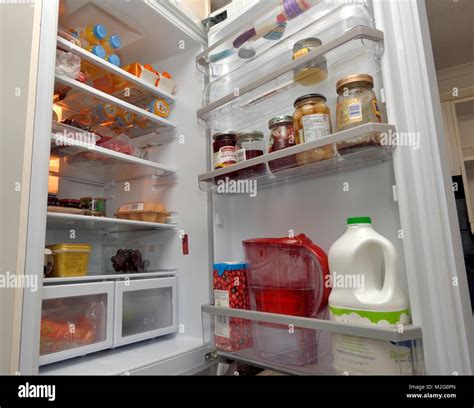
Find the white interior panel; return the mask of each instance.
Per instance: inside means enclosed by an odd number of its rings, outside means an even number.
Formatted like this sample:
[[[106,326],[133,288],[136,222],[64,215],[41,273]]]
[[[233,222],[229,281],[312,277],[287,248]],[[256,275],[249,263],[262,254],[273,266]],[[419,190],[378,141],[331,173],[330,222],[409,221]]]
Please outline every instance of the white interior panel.
[[[257,196],[253,198],[246,194],[222,195],[214,194],[214,204],[215,258],[216,262],[245,261],[242,240],[253,238],[286,237],[292,230],[295,235],[304,233],[317,245],[328,252],[330,247],[346,230],[346,218],[353,216],[371,216],[375,230],[390,240],[395,246],[400,257],[401,273],[406,287],[406,276],[404,268],[402,240],[398,238],[400,223],[397,204],[394,200],[392,187],[394,184],[393,163],[390,161],[363,168],[353,169],[349,172],[336,173],[317,178],[310,178],[259,190],[257,185]]]

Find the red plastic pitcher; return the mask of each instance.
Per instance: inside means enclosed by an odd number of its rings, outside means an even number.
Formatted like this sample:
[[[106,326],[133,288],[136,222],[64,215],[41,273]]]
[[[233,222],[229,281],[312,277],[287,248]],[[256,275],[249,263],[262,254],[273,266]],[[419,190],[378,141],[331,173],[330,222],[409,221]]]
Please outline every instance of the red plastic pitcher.
[[[302,233],[294,238],[269,238],[251,239],[243,241],[247,263],[247,273],[251,296],[251,310],[307,317],[314,317],[326,307],[330,289],[325,283],[329,273],[327,254]]]
[[[326,253],[302,233],[294,238],[269,238],[251,239],[243,241],[245,251],[247,267],[247,276],[251,310],[273,313],[314,318],[325,310],[330,292],[330,287],[325,284],[329,275],[328,259]],[[319,335],[315,330],[295,328],[294,333],[289,333],[287,326],[278,324],[256,323],[252,328],[254,348],[256,353],[263,357],[280,363],[298,365],[310,364],[315,362],[317,358],[317,346]]]

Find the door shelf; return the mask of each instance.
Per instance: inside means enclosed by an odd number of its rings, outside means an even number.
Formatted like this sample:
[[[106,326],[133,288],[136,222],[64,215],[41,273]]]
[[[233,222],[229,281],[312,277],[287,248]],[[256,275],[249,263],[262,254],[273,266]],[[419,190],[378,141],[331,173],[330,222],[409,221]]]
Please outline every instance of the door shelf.
[[[377,61],[382,51],[382,47],[376,47],[383,42],[383,32],[373,28],[362,26],[356,26],[302,57],[282,65],[278,64],[272,65],[273,70],[269,70],[251,82],[241,87],[236,85],[231,92],[198,110],[197,115],[200,124],[209,129],[220,129],[251,130],[256,124],[264,119],[268,120],[275,115],[293,112],[293,103],[296,98],[304,94],[315,91],[325,94],[328,98],[328,104],[332,106],[332,100],[336,97],[335,86],[337,80],[346,75],[352,74],[355,69],[363,69],[375,77],[377,87],[381,85],[381,81],[378,77],[380,67]],[[311,87],[301,85],[295,82],[293,75],[294,71],[305,66],[322,56],[326,57],[328,75],[326,79]]]
[[[148,176],[159,177],[173,175],[176,173],[176,169],[171,167],[123,153],[118,152],[76,139],[65,136],[72,132],[77,135],[82,131],[63,124],[58,124],[54,123],[51,138],[51,155],[55,157],[61,157],[58,176],[72,177],[96,183],[119,182]]]
[[[174,224],[167,224],[148,222],[127,220],[115,218],[68,214],[56,213],[47,212],[47,229],[54,230],[65,230],[74,229],[78,231],[84,231],[112,233],[135,231],[173,229],[177,226]]]
[[[393,347],[395,353],[403,353],[406,360],[396,359],[386,366],[364,367],[365,373],[347,370],[348,374],[399,374],[418,375],[424,373],[421,328],[414,325],[405,325],[402,333],[395,327],[370,326],[346,324],[328,320],[247,310],[224,308],[211,305],[202,305],[203,331],[206,345],[215,348],[220,355],[291,374],[322,375],[344,374],[345,367],[334,362],[332,341],[336,339],[347,339],[352,346],[359,341],[365,342],[366,347]]]
[[[167,269],[153,272],[133,273],[119,273],[111,274],[93,275],[70,277],[52,277],[43,279],[43,285],[58,284],[63,284],[100,281],[107,281],[126,280],[150,278],[162,277],[166,277],[176,275],[178,269]]]
[[[371,21],[371,15],[366,5],[343,4],[346,2],[320,2],[296,17],[286,22],[286,26],[281,36],[267,36],[277,25],[277,16],[281,11],[281,0],[269,0],[260,4],[252,10],[252,15],[244,24],[237,27],[214,43],[207,49],[196,57],[196,63],[198,70],[214,77],[219,77],[243,68],[243,66],[251,65],[253,61],[257,60],[262,63],[266,63],[280,47],[288,47],[288,43],[293,44],[301,39],[311,37],[319,37],[324,44],[326,37],[320,33],[327,29],[332,31],[333,37],[336,30],[343,31],[357,24],[369,25]],[[259,33],[239,46],[239,36],[254,27]],[[238,53],[243,49],[252,49],[255,55],[250,58],[241,58]]]
[[[143,109],[131,103],[125,101],[94,88],[88,85],[63,75],[55,74],[56,86],[56,90],[59,83],[63,87],[67,87],[71,88],[64,99],[57,104],[66,110],[68,114],[79,113],[90,108],[101,102],[109,103],[126,111],[134,114],[138,117],[148,120],[144,126],[133,126],[119,130],[130,137],[137,137],[152,133],[162,133],[174,129],[177,125],[168,119],[162,118]]]
[[[211,171],[198,176],[199,185],[202,190],[221,194],[240,192],[232,190],[232,184],[238,189],[238,183],[231,183],[235,181],[256,180],[255,188],[263,188],[311,176],[321,176],[338,171],[346,171],[352,168],[362,167],[392,159],[393,147],[388,145],[364,147],[344,155],[338,155],[334,158],[306,164],[296,164],[298,155],[322,146],[330,145],[343,141],[366,136],[372,134],[389,134],[395,131],[395,126],[390,124],[369,123],[350,129],[335,133],[325,138],[291,147],[286,149],[264,155],[220,169]],[[280,164],[291,160],[294,165],[285,167]],[[260,169],[260,174],[252,174],[252,169]],[[278,165],[278,170],[274,167]]]

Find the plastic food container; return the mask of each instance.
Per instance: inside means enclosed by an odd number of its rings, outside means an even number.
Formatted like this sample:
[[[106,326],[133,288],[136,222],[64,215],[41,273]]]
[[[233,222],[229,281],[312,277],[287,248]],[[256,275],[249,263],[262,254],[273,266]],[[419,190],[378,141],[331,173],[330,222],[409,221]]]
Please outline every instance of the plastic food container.
[[[122,204],[119,209],[116,215],[120,219],[125,219],[137,221],[153,222],[160,223],[165,223],[167,218],[171,215],[166,211],[165,206],[160,203],[150,202],[137,202],[133,203]]]
[[[325,283],[329,273],[328,261],[325,252],[304,235],[303,233],[293,238],[270,238],[252,239],[243,241],[247,263],[247,275],[251,310],[288,315],[315,318],[326,310],[330,290]],[[294,333],[288,333],[288,327],[284,325],[254,322],[252,326],[252,333],[255,352],[265,358],[281,363],[299,365],[314,363],[317,358],[318,331],[295,327]]]
[[[52,272],[50,276],[53,277],[64,277],[83,276],[87,275],[89,257],[91,250],[91,246],[87,244],[73,244],[65,243],[63,244],[56,244],[47,246],[52,252],[54,260],[54,264]]]

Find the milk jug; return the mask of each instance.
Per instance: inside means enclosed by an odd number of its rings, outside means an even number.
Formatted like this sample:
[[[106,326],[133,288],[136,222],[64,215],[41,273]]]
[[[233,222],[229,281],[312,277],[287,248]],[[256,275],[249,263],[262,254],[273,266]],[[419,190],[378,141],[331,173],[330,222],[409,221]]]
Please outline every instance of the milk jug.
[[[373,229],[370,217],[354,217],[347,220],[347,230],[331,247],[329,253],[329,264],[331,275],[332,290],[328,301],[331,320],[351,324],[379,326],[387,327],[392,326],[402,329],[402,325],[411,323],[408,299],[401,287],[399,281],[398,255],[393,244]],[[409,344],[402,342],[398,343],[337,334],[332,334],[333,366],[338,374],[384,374],[388,375],[405,374],[413,374]]]

